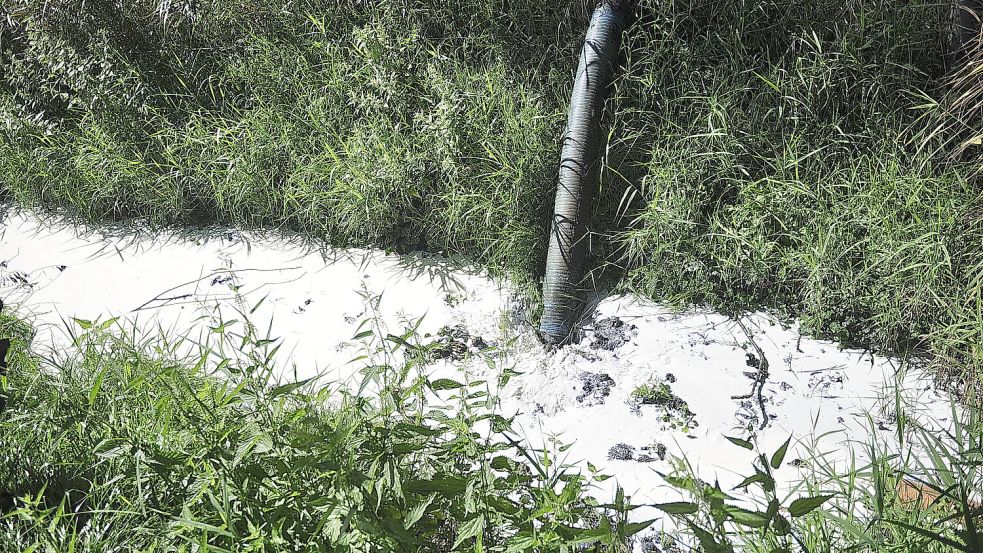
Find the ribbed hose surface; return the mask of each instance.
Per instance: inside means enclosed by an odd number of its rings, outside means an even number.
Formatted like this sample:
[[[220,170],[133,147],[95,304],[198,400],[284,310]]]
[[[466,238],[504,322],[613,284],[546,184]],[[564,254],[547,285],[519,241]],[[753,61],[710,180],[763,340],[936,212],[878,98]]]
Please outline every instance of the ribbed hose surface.
[[[556,344],[567,341],[582,305],[581,291],[586,251],[586,229],[597,179],[600,135],[600,119],[606,94],[618,56],[626,17],[605,0],[594,12],[580,58],[569,108],[567,126],[562,145],[558,185],[547,257],[543,292],[544,308],[540,324],[540,332],[547,341]]]
[[[953,64],[973,53],[977,48],[981,48],[981,17],[983,17],[983,0],[956,0],[953,4],[953,27],[950,42],[949,61]]]

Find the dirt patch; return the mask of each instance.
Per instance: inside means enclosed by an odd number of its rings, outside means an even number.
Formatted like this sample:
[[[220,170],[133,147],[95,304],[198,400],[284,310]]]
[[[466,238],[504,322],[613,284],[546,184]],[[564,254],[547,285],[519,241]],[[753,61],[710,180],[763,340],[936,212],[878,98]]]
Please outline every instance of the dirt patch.
[[[610,448],[608,452],[608,460],[633,460],[635,455],[635,448],[625,443],[618,443]]]
[[[430,344],[431,357],[435,360],[443,359],[462,360],[472,355],[495,347],[479,335],[472,335],[463,324],[451,326],[444,326],[437,333],[437,339]]]
[[[579,378],[582,384],[582,393],[576,397],[577,401],[588,405],[603,404],[605,400],[610,394],[610,390],[615,384],[614,380],[607,374],[603,373],[595,373],[584,371],[579,374]]]
[[[620,347],[632,339],[637,333],[637,326],[629,324],[617,317],[609,317],[595,321],[593,329],[593,337],[591,343],[592,348],[613,351]]]
[[[656,443],[651,446],[643,447],[642,450],[646,452],[638,456],[637,461],[644,463],[658,461],[664,461],[667,457],[667,447],[661,443]]]

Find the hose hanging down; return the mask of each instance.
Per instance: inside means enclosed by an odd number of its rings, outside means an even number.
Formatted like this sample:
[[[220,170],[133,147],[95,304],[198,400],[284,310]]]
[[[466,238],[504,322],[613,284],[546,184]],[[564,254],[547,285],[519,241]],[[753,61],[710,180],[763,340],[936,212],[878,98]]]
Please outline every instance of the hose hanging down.
[[[597,186],[600,137],[600,120],[607,91],[617,62],[622,34],[630,12],[629,0],[602,0],[593,13],[579,62],[569,108],[567,126],[562,144],[558,185],[546,264],[543,292],[544,308],[540,324],[540,333],[547,342],[557,344],[567,341],[582,305],[580,294],[586,254],[586,228],[591,211],[594,192]]]

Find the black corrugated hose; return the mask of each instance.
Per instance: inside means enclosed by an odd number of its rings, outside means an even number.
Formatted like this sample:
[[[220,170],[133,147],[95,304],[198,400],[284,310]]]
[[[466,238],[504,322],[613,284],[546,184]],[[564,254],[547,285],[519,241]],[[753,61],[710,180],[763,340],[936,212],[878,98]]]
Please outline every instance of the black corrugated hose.
[[[983,19],[983,0],[955,0],[952,7],[953,11],[949,53],[949,64],[954,66],[983,48],[983,36],[981,36],[981,19]]]
[[[583,304],[582,285],[585,270],[586,230],[598,177],[601,131],[600,120],[606,96],[618,59],[622,35],[633,9],[631,0],[602,0],[593,13],[580,57],[569,108],[567,125],[562,144],[558,184],[546,263],[543,291],[544,308],[540,323],[540,334],[547,343],[560,344],[568,341]]]

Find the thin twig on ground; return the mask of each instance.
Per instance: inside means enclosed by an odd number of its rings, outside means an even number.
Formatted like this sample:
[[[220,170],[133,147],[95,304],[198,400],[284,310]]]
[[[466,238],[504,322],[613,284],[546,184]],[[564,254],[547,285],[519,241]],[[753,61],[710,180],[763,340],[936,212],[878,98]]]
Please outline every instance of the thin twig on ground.
[[[751,345],[756,351],[759,361],[757,369],[758,373],[751,390],[748,394],[731,396],[732,399],[747,399],[756,398],[759,407],[762,415],[762,420],[759,430],[766,428],[770,419],[766,410],[763,394],[763,387],[769,376],[769,363],[762,349],[755,340],[753,335],[744,323],[739,318],[735,317],[734,320],[744,333]]]

